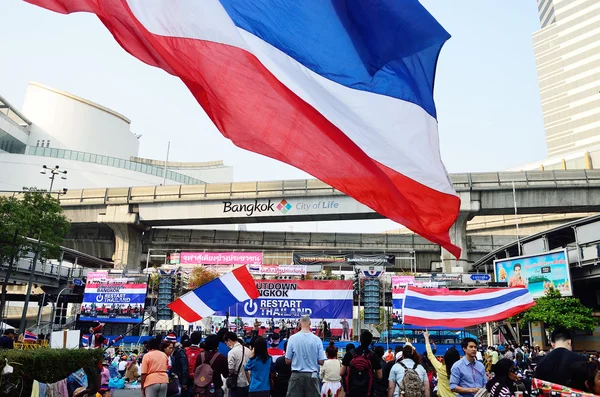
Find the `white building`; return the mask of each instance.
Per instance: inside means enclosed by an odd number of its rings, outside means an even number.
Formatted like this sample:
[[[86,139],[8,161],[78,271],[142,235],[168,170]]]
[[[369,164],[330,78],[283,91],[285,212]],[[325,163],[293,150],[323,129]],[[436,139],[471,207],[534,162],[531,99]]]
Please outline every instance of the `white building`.
[[[22,113],[0,96],[0,190],[13,191],[28,187],[49,188],[48,176],[40,175],[41,166],[53,167],[57,165],[68,172],[68,182],[55,179],[54,190],[64,188],[122,187],[169,184],[196,184],[232,181],[232,167],[226,166],[220,161],[190,163],[168,162],[165,170],[165,162],[141,158],[139,154],[139,136],[130,131],[130,120],[115,111],[68,93],[32,82],[28,86]]]

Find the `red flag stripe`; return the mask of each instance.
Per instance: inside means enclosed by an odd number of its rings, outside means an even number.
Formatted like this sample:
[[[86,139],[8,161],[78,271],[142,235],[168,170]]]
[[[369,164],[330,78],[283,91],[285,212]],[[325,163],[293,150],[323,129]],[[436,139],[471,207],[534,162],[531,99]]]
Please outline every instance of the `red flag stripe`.
[[[233,273],[235,277],[239,282],[246,292],[251,299],[257,299],[260,295],[256,285],[255,281],[250,274],[246,266],[243,266],[234,270]]]
[[[168,305],[168,306],[173,312],[178,314],[182,318],[189,323],[193,323],[202,319],[202,317],[187,306],[181,299],[178,299],[173,302]]]

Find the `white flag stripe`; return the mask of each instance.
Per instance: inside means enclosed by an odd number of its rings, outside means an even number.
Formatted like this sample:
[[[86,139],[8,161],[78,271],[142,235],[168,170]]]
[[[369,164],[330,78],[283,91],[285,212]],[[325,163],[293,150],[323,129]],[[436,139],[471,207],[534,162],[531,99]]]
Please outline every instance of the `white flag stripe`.
[[[262,290],[262,293],[266,295],[258,298],[262,300],[269,299],[273,299],[277,300],[286,299],[306,299],[307,295],[310,295],[312,300],[346,300],[351,298],[352,294],[352,290],[303,290],[300,289],[296,290]],[[273,296],[266,296],[272,292]]]
[[[221,281],[229,291],[239,302],[243,302],[250,299],[250,298],[245,290],[233,273],[234,272],[229,272],[231,273],[227,273],[220,277]]]
[[[189,292],[180,298],[189,308],[204,318],[212,315],[215,311],[211,308],[206,305],[194,292]]]
[[[137,289],[122,288],[117,291],[100,291],[99,292],[97,288],[85,288],[85,292],[83,293],[106,294],[113,294],[111,293],[120,294],[146,294],[147,290],[145,288]]]
[[[407,289],[405,292],[405,296],[412,296],[433,301],[463,301],[482,300],[495,298],[505,296],[509,291],[505,289],[500,289],[489,292],[479,294],[467,295],[445,295],[441,294],[432,296],[421,293],[417,291]],[[527,290],[523,288],[523,293],[525,294]],[[514,289],[509,292],[514,292],[516,290]]]
[[[426,311],[407,308],[406,305],[403,309],[403,316],[409,316],[430,319],[444,319],[446,320],[455,318],[458,319],[466,319],[491,316],[508,310],[517,306],[525,305],[533,302],[531,295],[529,295],[518,297],[501,305],[492,306],[492,307],[484,309],[474,310],[463,312],[436,312],[434,308]]]

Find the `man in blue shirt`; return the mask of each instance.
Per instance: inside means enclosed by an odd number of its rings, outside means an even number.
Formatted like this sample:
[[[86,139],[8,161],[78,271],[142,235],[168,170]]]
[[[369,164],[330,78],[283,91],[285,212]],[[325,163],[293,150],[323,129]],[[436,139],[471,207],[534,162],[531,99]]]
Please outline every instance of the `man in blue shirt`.
[[[311,332],[311,318],[307,315],[303,315],[300,321],[301,331],[293,335],[289,338],[285,357],[286,364],[291,365],[292,373],[289,382],[287,397],[318,397],[320,394],[318,376],[319,371],[326,358],[321,339]]]
[[[463,397],[474,397],[478,390],[486,386],[487,380],[486,371],[484,365],[480,362],[476,360],[477,348],[477,343],[475,339],[471,338],[466,338],[462,341],[461,346],[465,354],[465,356],[454,364],[451,369],[450,386],[451,391],[457,393]]]

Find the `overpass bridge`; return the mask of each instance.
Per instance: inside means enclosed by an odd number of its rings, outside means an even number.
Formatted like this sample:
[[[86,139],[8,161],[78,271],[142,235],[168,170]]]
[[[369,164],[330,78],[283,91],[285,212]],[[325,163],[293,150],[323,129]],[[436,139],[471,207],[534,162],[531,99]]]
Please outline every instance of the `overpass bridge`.
[[[382,218],[379,214],[320,181],[308,179],[264,182],[242,182],[221,184],[113,188],[71,190],[60,198],[65,213],[75,225],[105,224],[114,232],[115,250],[113,257],[116,268],[140,263],[142,248],[142,234],[155,226],[169,226],[282,222],[371,219]],[[519,214],[530,214],[598,212],[600,205],[600,170],[542,171],[450,174],[454,186],[462,201],[459,218],[450,231],[452,241],[463,249],[463,255],[457,261],[444,251],[441,258],[445,271],[456,265],[468,268],[468,246],[466,227],[468,221],[478,215],[514,215],[513,185]]]

